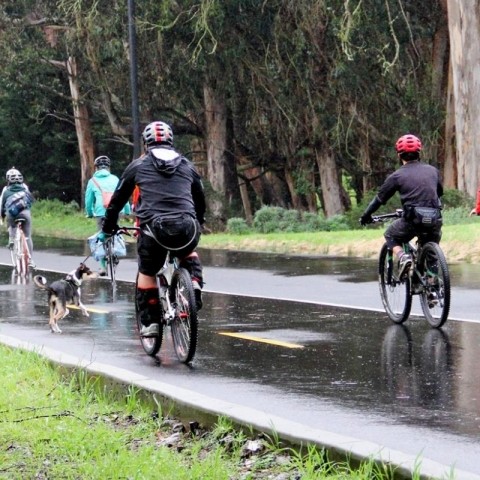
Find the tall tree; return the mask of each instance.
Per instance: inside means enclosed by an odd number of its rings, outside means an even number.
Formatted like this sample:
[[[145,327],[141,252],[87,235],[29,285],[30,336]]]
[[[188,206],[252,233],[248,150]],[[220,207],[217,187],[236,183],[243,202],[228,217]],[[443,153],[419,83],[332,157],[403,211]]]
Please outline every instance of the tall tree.
[[[480,43],[480,31],[478,27],[480,20],[480,7],[477,2],[460,2],[448,0],[448,9],[454,102],[456,142],[458,155],[457,166],[457,186],[460,190],[468,192],[472,197],[476,193],[480,180],[480,144],[476,140],[477,130],[480,120],[480,105],[478,101],[480,94],[479,70],[480,60],[480,51],[478,47]]]

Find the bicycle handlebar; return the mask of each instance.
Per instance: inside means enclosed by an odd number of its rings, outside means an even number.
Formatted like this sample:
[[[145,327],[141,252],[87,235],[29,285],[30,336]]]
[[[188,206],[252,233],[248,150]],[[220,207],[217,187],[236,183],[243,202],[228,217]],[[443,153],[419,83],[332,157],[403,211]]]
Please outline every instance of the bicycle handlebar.
[[[115,235],[122,234],[129,235],[127,236],[131,236],[133,235],[129,232],[131,231],[138,232],[141,230],[139,227],[137,227],[119,226],[118,230],[115,233]]]
[[[395,212],[391,213],[373,216],[372,217],[373,223],[382,222],[389,219],[394,218],[401,218],[403,215],[403,210],[398,208]]]

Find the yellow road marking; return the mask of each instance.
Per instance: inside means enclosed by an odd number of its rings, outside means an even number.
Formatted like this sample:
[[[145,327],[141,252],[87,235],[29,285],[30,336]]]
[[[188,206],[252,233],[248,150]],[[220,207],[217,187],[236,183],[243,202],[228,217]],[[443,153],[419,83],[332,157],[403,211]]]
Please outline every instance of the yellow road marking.
[[[89,307],[85,307],[88,312],[97,313],[108,313],[108,310],[100,309]],[[80,308],[78,306],[74,305],[67,305],[67,308],[72,309],[80,310]]]
[[[220,335],[228,336],[257,342],[271,344],[271,345],[282,346],[287,348],[296,349],[301,349],[305,347],[302,345],[281,341],[258,337],[251,335],[238,333],[228,332],[219,332]]]

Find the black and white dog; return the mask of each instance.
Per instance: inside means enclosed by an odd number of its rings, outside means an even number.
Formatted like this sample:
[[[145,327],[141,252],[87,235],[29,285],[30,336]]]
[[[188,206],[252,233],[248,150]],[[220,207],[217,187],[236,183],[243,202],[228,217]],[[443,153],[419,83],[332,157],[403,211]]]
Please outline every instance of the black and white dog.
[[[62,333],[58,325],[58,321],[69,314],[67,304],[73,304],[79,307],[85,317],[90,315],[81,301],[81,292],[80,287],[83,281],[88,278],[93,278],[96,276],[85,264],[81,263],[79,267],[71,272],[63,279],[54,282],[48,285],[47,279],[43,276],[37,274],[33,279],[35,284],[40,288],[48,291],[49,319],[49,323],[52,333]]]

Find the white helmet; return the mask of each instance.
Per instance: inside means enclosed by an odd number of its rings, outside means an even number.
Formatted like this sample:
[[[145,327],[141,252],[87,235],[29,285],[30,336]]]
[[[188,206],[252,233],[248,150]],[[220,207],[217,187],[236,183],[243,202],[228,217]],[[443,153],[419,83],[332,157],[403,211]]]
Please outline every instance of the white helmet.
[[[8,184],[23,183],[23,176],[19,170],[18,170],[14,167],[13,167],[6,172],[6,179],[8,183]]]

